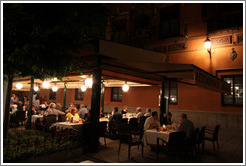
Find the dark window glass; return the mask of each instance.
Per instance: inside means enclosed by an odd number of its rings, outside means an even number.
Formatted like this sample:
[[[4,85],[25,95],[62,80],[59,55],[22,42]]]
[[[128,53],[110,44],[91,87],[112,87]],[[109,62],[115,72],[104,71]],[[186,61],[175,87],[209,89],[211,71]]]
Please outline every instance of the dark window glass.
[[[176,80],[169,80],[165,81],[165,86],[164,97],[169,100],[169,105],[177,105],[177,98],[178,84]]]
[[[112,35],[111,37],[113,41],[118,42],[125,42],[126,40],[126,20],[124,19],[122,20],[116,20],[112,22]]]
[[[225,106],[242,106],[243,104],[243,76],[241,75],[234,75],[230,76],[222,76],[222,79],[226,82],[230,84],[231,84],[231,92],[230,94],[224,93],[222,93],[222,105]]]
[[[80,88],[76,89],[75,90],[75,100],[83,100],[84,98],[84,92],[82,92]]]
[[[49,99],[52,100],[56,100],[56,92],[54,92],[51,88],[49,94]]]
[[[179,7],[178,5],[174,5],[176,6],[167,7],[161,10],[160,11],[160,27],[159,36],[160,38],[175,37],[180,35],[180,16]]]
[[[229,28],[243,26],[243,4],[237,3],[220,3],[218,4],[214,3],[212,4],[203,4],[202,7],[202,14],[205,19],[206,21],[207,19],[207,30],[210,31],[215,31],[217,30]]]
[[[121,87],[112,87],[111,90],[111,101],[116,102],[122,102],[122,92],[123,94],[122,89]]]

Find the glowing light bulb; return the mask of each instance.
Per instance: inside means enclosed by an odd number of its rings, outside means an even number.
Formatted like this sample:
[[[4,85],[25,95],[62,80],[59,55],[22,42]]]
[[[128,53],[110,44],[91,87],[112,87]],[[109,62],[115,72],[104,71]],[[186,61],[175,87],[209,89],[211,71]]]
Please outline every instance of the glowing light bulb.
[[[22,83],[17,83],[16,86],[17,89],[22,89],[23,85]]]
[[[81,91],[84,92],[87,90],[87,87],[84,85],[81,86]]]
[[[43,83],[43,87],[47,89],[49,88],[50,84],[48,81],[44,81]]]
[[[52,89],[53,92],[55,92],[59,89],[58,88],[57,86],[53,86]]]
[[[125,93],[126,92],[129,90],[129,86],[126,84],[125,83],[122,87],[122,89]]]
[[[39,89],[38,85],[37,87],[36,85],[34,88],[34,91],[38,91]]]
[[[93,83],[92,79],[91,78],[87,78],[85,81],[85,85],[89,87],[91,87]]]

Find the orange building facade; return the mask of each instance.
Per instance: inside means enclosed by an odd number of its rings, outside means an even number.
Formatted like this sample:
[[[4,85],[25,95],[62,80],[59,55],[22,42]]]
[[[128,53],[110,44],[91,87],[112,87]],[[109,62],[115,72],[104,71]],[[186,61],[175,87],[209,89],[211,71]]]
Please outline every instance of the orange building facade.
[[[107,30],[106,39],[117,42],[133,46],[160,52],[166,55],[165,63],[193,64],[219,78],[225,78],[229,84],[227,77],[232,79],[236,83],[232,87],[232,97],[224,97],[221,93],[201,88],[197,86],[185,83],[186,80],[178,79],[173,78],[177,81],[177,87],[175,91],[175,102],[169,105],[169,111],[173,113],[173,119],[177,122],[181,113],[186,113],[195,125],[199,127],[204,125],[212,127],[219,123],[222,128],[242,129],[243,125],[243,113],[242,94],[243,58],[244,54],[243,49],[243,28],[242,24],[243,8],[237,5],[201,4],[187,4],[154,4],[138,6],[134,4],[107,4],[106,6],[113,11],[115,17],[109,18]],[[130,87],[129,92],[122,92],[122,101],[114,103],[111,99],[112,88],[106,86],[104,96],[104,112],[111,112],[113,107],[118,106],[120,109],[127,105],[130,112],[134,112],[136,107],[149,108],[153,110],[159,111],[159,104],[160,86],[147,86],[143,87]],[[68,89],[66,99],[67,105],[71,103],[80,104],[87,104],[90,108],[91,100],[91,89],[87,89],[82,100],[75,100],[75,89]],[[41,89],[40,94],[42,98],[59,103],[63,103],[64,89],[59,89],[56,94],[56,100],[49,100],[49,90]],[[211,39],[211,57],[204,45],[204,42],[207,36]],[[172,93],[172,89],[169,89],[169,93]]]

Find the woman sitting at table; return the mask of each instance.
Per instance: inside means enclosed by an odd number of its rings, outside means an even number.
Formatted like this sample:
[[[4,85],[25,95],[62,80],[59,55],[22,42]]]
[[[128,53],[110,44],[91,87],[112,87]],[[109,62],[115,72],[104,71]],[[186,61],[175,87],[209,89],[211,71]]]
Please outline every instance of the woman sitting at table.
[[[144,126],[144,130],[153,129],[159,127],[160,127],[160,122],[158,120],[158,114],[155,110],[153,113],[152,111],[152,116],[146,119]]]
[[[77,121],[82,120],[78,114],[77,112],[76,114],[76,108],[72,108],[71,110],[72,111],[66,114],[66,118],[68,118],[69,122],[73,117],[73,121]]]
[[[37,114],[37,112],[34,104],[33,103],[32,108],[31,115],[33,115]]]
[[[163,123],[166,125],[171,125],[172,123],[172,119],[171,121],[172,116],[171,112],[167,112],[167,114],[165,118],[164,116]]]

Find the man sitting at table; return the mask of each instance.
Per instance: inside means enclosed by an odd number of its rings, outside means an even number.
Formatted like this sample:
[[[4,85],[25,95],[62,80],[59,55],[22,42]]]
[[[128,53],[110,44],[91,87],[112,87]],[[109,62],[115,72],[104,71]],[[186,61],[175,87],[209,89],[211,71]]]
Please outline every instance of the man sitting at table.
[[[73,121],[79,121],[81,119],[79,115],[78,114],[77,112],[76,114],[76,109],[74,108],[72,108],[70,113],[68,113],[66,114],[66,118],[68,118],[69,122],[73,117]]]
[[[44,112],[44,116],[53,115],[59,116],[60,115],[65,115],[65,113],[56,109],[56,104],[54,103],[50,103],[49,108]]]
[[[152,111],[152,116],[146,119],[144,126],[144,130],[153,129],[159,127],[160,127],[160,123],[158,119],[158,114],[155,110],[153,113]]]
[[[143,115],[146,117],[150,117],[151,115],[151,109],[149,107],[147,110],[146,108],[146,113]]]
[[[194,127],[193,123],[189,120],[188,121],[187,116],[186,114],[182,114],[180,118],[181,123],[179,127],[178,126],[177,130],[185,133],[186,135],[186,139],[189,139],[191,136],[192,131],[193,133]]]
[[[114,112],[113,117],[112,115],[109,119],[109,123],[115,123],[117,125],[122,118],[122,114],[119,112],[118,111],[118,107],[115,107],[113,111]]]
[[[137,107],[136,112],[136,118],[140,119],[143,115],[144,117],[144,113],[142,113],[142,111],[140,107]]]
[[[85,119],[85,114],[89,113],[88,112],[87,105],[84,105],[82,104],[80,109],[79,110],[78,115],[79,113],[80,118]]]

